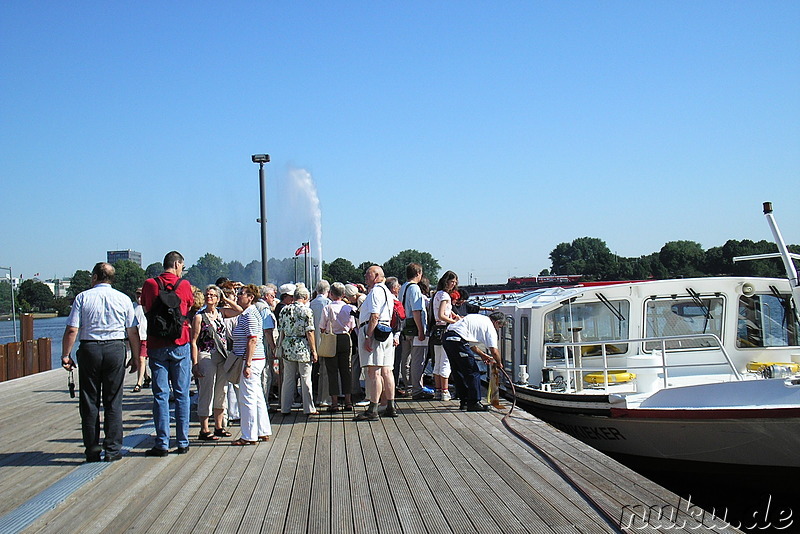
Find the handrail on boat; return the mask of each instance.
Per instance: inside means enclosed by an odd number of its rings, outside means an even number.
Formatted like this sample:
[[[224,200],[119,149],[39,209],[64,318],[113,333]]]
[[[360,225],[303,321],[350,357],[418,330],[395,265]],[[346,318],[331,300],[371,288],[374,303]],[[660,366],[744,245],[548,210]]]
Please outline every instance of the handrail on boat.
[[[724,362],[671,364],[666,363],[667,352],[674,352],[674,349],[667,349],[667,343],[673,341],[707,339],[712,340],[717,347],[702,347],[702,349],[715,348],[719,349],[732,373],[739,381],[743,380],[742,376],[736,368],[720,339],[716,334],[707,333],[686,335],[592,341],[549,343],[544,344],[545,349],[544,353],[543,368],[558,369],[574,375],[575,391],[581,391],[583,386],[582,373],[600,371],[604,374],[603,390],[607,392],[609,384],[608,376],[609,372],[607,345],[634,344],[639,344],[643,347],[648,343],[660,343],[660,349],[661,365],[625,365],[629,369],[660,369],[663,374],[663,387],[668,389],[668,369],[695,367],[704,367],[720,365]],[[591,366],[583,366],[582,361],[583,356],[580,347],[589,346],[595,347],[600,345],[603,367]],[[563,365],[556,366],[548,365],[547,352],[551,348],[564,348]],[[634,356],[653,355],[643,350]],[[575,364],[570,366],[570,353]]]

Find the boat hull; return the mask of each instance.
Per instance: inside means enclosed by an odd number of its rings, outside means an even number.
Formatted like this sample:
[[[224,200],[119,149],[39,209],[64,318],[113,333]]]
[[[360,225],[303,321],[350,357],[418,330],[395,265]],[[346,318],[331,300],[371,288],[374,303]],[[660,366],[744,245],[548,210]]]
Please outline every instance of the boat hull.
[[[639,410],[615,409],[604,394],[587,396],[541,392],[531,388],[517,388],[516,393],[518,403],[546,422],[597,449],[611,455],[622,455],[651,460],[678,461],[707,465],[800,468],[800,409],[702,410],[669,409],[663,410]]]

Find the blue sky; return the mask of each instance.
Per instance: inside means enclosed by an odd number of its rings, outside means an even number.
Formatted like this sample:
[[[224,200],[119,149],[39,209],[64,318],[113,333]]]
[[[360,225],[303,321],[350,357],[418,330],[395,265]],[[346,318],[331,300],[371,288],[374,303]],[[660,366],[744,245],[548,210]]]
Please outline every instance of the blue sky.
[[[772,200],[786,241],[800,243],[797,179],[800,169],[800,3],[794,1],[546,2],[34,2],[12,0],[0,4],[0,185],[3,213],[0,264],[24,275],[65,276],[105,259],[105,250],[140,250],[146,266],[176,248],[192,263],[207,252],[244,263],[260,258],[258,167],[250,162],[250,154],[268,152],[273,160],[267,167],[270,256],[290,257],[303,240],[315,241],[314,198],[300,184],[313,182],[319,202],[323,258],[382,262],[407,247],[431,252],[445,268],[487,284],[549,268],[548,254],[558,243],[585,236],[602,238],[618,255],[636,256],[657,251],[667,241],[688,239],[710,248],[731,239],[771,239],[759,206]]]

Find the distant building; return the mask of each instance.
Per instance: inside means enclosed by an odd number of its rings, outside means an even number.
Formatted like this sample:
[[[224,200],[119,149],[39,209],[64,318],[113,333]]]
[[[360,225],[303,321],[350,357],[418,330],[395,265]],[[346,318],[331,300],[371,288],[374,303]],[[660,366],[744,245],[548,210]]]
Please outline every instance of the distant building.
[[[44,282],[51,290],[55,297],[64,297],[68,296],[68,291],[70,284],[70,280],[54,279],[49,279]]]
[[[107,251],[107,263],[113,264],[121,260],[129,260],[134,262],[141,267],[142,265],[141,257],[141,253],[136,251],[130,250],[124,250],[122,251]]]

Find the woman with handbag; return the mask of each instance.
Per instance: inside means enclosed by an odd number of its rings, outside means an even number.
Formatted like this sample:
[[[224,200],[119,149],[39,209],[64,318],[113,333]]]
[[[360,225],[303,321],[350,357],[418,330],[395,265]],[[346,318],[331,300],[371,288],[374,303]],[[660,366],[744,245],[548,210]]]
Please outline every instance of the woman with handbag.
[[[192,373],[198,382],[198,397],[197,408],[200,425],[199,439],[205,441],[215,441],[222,437],[227,437],[231,435],[224,427],[224,412],[227,389],[227,377],[224,370],[226,359],[228,355],[224,322],[223,317],[232,317],[242,312],[241,306],[228,299],[228,308],[217,308],[223,298],[222,290],[215,285],[210,285],[205,288],[205,307],[191,319],[191,343]],[[209,418],[213,412],[215,428],[213,434],[209,428]]]
[[[237,294],[237,303],[244,309],[233,331],[233,347],[234,357],[241,358],[242,369],[239,379],[239,409],[241,421],[241,437],[231,443],[239,446],[252,445],[259,441],[268,441],[271,431],[267,406],[261,382],[261,375],[265,370],[266,359],[263,341],[263,325],[261,316],[254,304],[260,295],[258,287],[251,283],[240,288]]]
[[[331,287],[329,295],[332,300],[323,310],[320,326],[320,330],[322,337],[318,351],[318,355],[323,358],[328,375],[331,404],[328,408],[328,412],[339,412],[338,396],[343,393],[345,403],[344,410],[349,411],[353,410],[351,394],[352,377],[351,370],[351,338],[350,333],[356,326],[355,319],[352,313],[353,308],[342,300],[345,294],[345,286],[340,282],[336,282]],[[329,355],[329,351],[322,351],[322,346],[332,342],[333,346],[333,353]]]
[[[434,362],[435,400],[449,401],[451,397],[449,390],[449,377],[451,373],[451,369],[449,361],[442,345],[442,337],[447,326],[456,322],[459,318],[452,310],[452,302],[450,293],[457,290],[458,276],[452,271],[448,270],[442,276],[437,285],[437,291],[433,297],[432,308],[435,323],[430,336],[434,354]]]
[[[279,339],[278,344],[282,351],[283,367],[283,374],[281,396],[281,413],[286,416],[290,413],[296,389],[296,376],[300,374],[304,414],[309,415],[314,415],[318,414],[313,402],[311,375],[313,363],[317,361],[316,345],[314,337],[313,313],[308,306],[309,292],[304,286],[300,286],[295,289],[293,303],[288,305],[281,310],[278,320]]]

